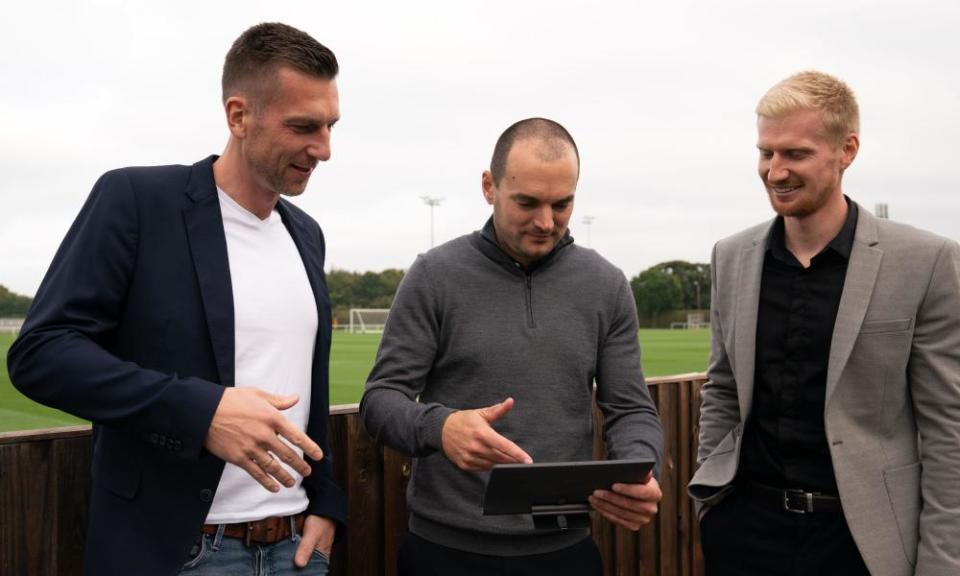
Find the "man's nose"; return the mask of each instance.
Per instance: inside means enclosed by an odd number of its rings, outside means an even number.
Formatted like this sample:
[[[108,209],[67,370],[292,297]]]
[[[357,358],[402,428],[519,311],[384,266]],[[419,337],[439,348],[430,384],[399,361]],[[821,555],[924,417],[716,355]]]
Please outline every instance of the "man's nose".
[[[766,177],[768,181],[775,182],[786,180],[789,176],[790,173],[786,166],[786,165],[778,155],[774,155],[768,162],[767,167]]]
[[[317,133],[316,137],[312,139],[307,148],[307,152],[310,157],[315,158],[319,161],[327,161],[331,155],[331,136],[329,128],[323,128]]]
[[[553,210],[550,205],[546,205],[539,208],[534,216],[534,224],[537,229],[544,232],[548,232],[552,231],[554,227]]]

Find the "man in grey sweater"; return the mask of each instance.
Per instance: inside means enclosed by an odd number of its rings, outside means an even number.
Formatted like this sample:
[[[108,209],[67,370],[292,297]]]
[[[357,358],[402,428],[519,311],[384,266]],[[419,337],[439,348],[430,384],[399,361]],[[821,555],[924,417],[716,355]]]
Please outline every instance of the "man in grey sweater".
[[[409,269],[397,293],[361,405],[362,421],[374,439],[415,458],[408,494],[411,533],[400,548],[400,574],[601,574],[603,563],[587,530],[537,531],[529,515],[483,516],[479,508],[488,472],[494,464],[589,460],[592,456],[591,391],[596,380],[597,401],[604,414],[604,431],[610,459],[661,458],[662,428],[641,372],[635,303],[623,273],[593,251],[576,246],[568,230],[579,173],[579,156],[573,139],[561,125],[535,117],[512,125],[498,140],[489,170],[482,174],[483,195],[494,211],[483,230],[457,238],[420,256]],[[656,479],[650,476],[643,484],[621,484],[594,493],[589,504],[607,519],[634,531],[651,520],[662,494]]]

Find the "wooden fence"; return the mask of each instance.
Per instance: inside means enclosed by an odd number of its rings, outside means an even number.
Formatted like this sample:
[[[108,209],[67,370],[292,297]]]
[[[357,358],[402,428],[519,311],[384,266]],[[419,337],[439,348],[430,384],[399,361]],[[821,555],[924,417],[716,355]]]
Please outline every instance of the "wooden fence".
[[[0,434],[0,575],[68,575],[81,573],[89,488],[90,426]],[[695,468],[698,411],[703,374],[647,379],[661,415],[665,436],[665,454],[660,480],[664,496],[655,522],[633,534],[595,517],[592,532],[604,558],[607,576],[699,576],[703,574],[697,526],[685,487]],[[331,449],[336,457],[334,466],[337,479],[349,496],[349,536],[337,543],[333,551],[332,574],[355,576],[396,574],[396,550],[407,529],[405,490],[410,470],[409,459],[372,443],[361,427],[356,404],[331,408]],[[598,459],[604,456],[598,425],[594,448]]]

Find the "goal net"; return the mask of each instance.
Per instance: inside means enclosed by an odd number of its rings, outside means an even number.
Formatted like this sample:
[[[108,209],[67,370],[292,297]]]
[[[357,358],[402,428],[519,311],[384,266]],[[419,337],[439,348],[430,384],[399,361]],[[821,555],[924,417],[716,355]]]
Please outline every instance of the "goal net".
[[[349,324],[349,333],[382,333],[389,313],[389,309],[350,309]]]

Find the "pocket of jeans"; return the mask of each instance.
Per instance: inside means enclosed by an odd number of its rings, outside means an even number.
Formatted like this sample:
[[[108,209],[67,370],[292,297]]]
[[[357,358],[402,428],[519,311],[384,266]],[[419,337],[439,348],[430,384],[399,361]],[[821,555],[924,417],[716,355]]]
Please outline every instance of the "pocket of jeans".
[[[330,559],[328,555],[317,549],[314,549],[311,556],[310,565],[311,566],[321,570],[318,574],[326,575],[328,572],[330,564]]]
[[[202,535],[199,541],[192,548],[188,557],[181,570],[188,570],[193,568],[200,564],[200,562],[208,556],[210,549],[209,536],[205,535]]]
[[[312,552],[312,557],[316,559],[320,559],[325,563],[329,564],[330,559],[328,555],[319,550],[315,548]]]

